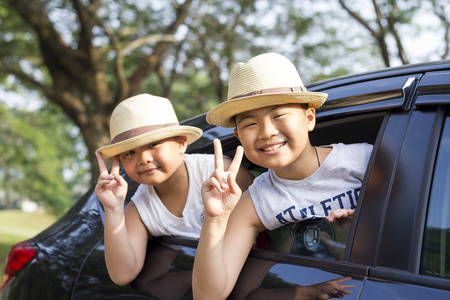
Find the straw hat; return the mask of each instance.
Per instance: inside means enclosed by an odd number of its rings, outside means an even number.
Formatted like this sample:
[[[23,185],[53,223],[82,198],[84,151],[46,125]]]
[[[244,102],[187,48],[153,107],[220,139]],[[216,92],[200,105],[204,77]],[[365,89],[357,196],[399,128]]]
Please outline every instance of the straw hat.
[[[97,151],[103,154],[104,158],[109,158],[119,154],[144,145],[171,137],[182,136],[187,136],[187,145],[200,138],[203,132],[200,128],[189,126],[181,126],[178,121],[177,117],[171,103],[168,99],[147,94],[142,94],[127,99],[121,102],[114,110],[110,119],[110,130],[111,144],[100,148]]]
[[[233,117],[237,114],[262,107],[292,103],[307,103],[317,109],[325,102],[328,94],[315,92],[308,92],[304,85],[296,68],[287,58],[279,54],[273,53],[265,53],[257,56],[251,59],[246,63],[239,62],[234,67],[230,73],[227,101],[220,104],[208,112],[206,119],[208,123],[224,127],[235,127]]]

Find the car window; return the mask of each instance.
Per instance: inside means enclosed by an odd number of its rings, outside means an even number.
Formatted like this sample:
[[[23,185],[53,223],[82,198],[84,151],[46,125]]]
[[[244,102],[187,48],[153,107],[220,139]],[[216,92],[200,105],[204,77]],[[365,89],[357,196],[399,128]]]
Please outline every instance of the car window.
[[[422,260],[421,273],[427,275],[450,278],[450,183],[450,112],[446,118],[441,138],[434,172],[429,204],[422,255]]]
[[[343,260],[345,250],[349,232],[353,217],[337,219],[336,222],[330,222],[325,218],[316,218],[294,223],[290,223],[274,230],[268,230],[261,233],[258,237],[255,246],[257,248],[270,250],[283,253],[301,255],[330,260]]]
[[[282,253],[293,254],[329,260],[343,260],[351,225],[354,217],[342,218],[330,223],[326,218],[316,218],[304,220],[300,222],[287,224],[274,230],[267,230],[259,234],[254,247],[260,249],[265,249]],[[313,145],[328,145],[334,143],[343,143],[347,144],[356,143],[368,143],[374,145],[381,127],[385,113],[371,113],[330,120],[321,120],[310,135],[310,140]]]

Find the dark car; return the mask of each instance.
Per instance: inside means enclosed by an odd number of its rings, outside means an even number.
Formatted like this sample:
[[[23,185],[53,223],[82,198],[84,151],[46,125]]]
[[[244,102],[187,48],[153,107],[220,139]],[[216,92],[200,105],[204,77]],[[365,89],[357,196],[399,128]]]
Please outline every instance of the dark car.
[[[450,299],[450,60],[431,63],[393,68],[319,82],[308,86],[308,90],[328,93],[329,97],[323,107],[317,111],[317,125],[310,137],[313,145],[368,142],[374,146],[352,220],[333,223],[318,219],[295,223],[260,234],[232,294],[238,297],[259,289],[264,289],[262,298],[277,299],[281,297],[279,292],[296,285],[310,285],[337,278],[350,276],[348,283],[355,285],[347,299]],[[149,244],[149,252],[143,271],[131,285],[117,286],[109,279],[104,260],[103,223],[103,209],[92,188],[57,222],[34,238],[14,246],[5,266],[0,294],[0,299],[154,299],[167,297],[192,299],[191,276],[197,241],[180,237],[163,237],[152,239]],[[183,123],[204,128],[204,136],[189,148],[189,152],[213,153],[212,140],[220,137],[225,155],[233,157],[238,141],[229,128],[220,128],[207,124],[204,114]],[[154,274],[161,261],[173,261],[162,277]],[[244,165],[257,176],[266,170],[244,160]],[[135,190],[137,185],[130,181],[127,202]]]

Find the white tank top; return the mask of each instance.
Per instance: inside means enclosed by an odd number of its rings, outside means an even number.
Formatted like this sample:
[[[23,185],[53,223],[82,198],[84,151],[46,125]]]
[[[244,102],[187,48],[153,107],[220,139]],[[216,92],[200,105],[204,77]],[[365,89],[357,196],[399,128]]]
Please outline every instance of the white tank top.
[[[201,196],[201,188],[203,181],[209,178],[215,169],[214,156],[209,154],[185,154],[184,159],[187,168],[189,179],[189,188],[187,200],[183,212],[183,217],[178,217],[169,212],[160,199],[152,186],[141,184],[132,198],[143,222],[152,236],[178,236],[189,237],[197,239],[199,238],[203,220],[204,211],[203,202]]]

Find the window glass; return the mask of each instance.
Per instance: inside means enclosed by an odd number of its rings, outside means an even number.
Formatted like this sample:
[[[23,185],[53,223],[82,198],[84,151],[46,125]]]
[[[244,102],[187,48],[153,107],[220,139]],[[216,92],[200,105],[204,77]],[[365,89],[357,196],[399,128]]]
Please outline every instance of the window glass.
[[[272,250],[277,252],[301,255],[331,260],[343,260],[346,245],[353,217],[339,218],[333,223],[328,222],[326,218],[316,218],[288,224],[274,230],[268,230],[263,232],[259,235],[255,244],[256,248]]]
[[[424,240],[421,273],[427,275],[450,278],[450,115],[447,115],[440,143],[433,179]]]

